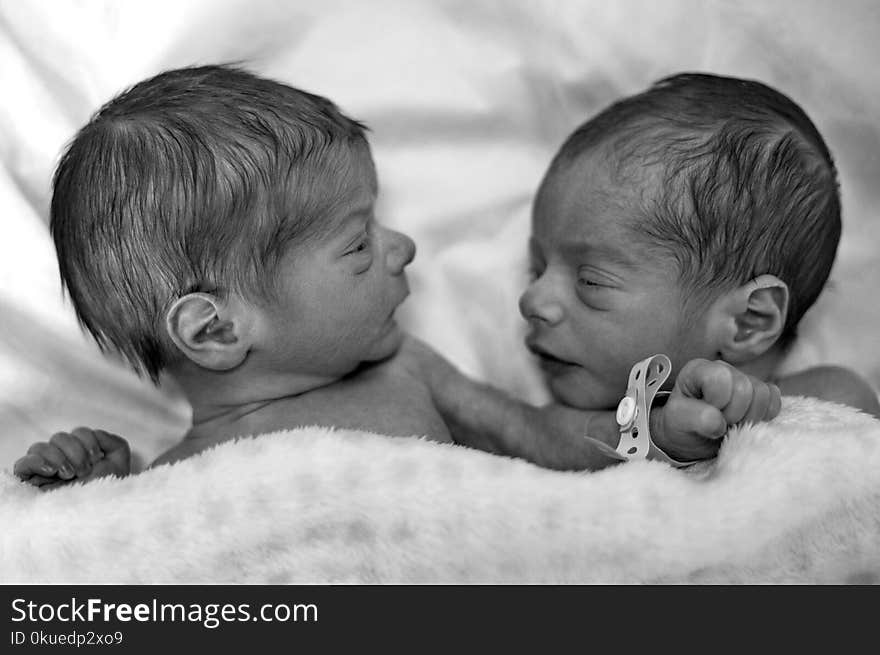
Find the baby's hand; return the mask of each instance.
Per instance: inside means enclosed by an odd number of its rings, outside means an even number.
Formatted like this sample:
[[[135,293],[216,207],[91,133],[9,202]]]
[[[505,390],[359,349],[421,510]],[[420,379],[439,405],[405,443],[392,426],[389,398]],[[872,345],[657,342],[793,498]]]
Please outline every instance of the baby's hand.
[[[656,445],[673,458],[686,461],[704,459],[714,456],[730,426],[745,422],[769,421],[778,415],[781,407],[780,391],[776,385],[764,382],[740,371],[725,362],[696,359],[687,363],[678,374],[675,385],[659,420],[655,421],[652,413],[652,436]]]
[[[130,449],[128,443],[119,436],[103,431],[80,427],[69,433],[61,432],[54,434],[49,441],[35,443],[28,450],[28,454],[16,461],[13,470],[15,475],[24,481],[45,490],[75,482],[83,482],[108,475],[126,476],[130,471]]]

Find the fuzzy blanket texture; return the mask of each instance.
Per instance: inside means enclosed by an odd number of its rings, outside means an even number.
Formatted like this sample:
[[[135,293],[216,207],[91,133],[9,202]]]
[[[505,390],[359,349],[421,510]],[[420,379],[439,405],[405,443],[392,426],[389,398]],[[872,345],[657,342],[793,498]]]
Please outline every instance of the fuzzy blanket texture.
[[[653,461],[630,463],[593,473],[553,472],[524,462],[449,445],[324,428],[305,428],[226,443],[191,459],[124,479],[106,479],[42,493],[3,473],[0,482],[0,583],[858,583],[880,582],[880,421],[845,407],[803,398],[786,398],[782,414],[773,423],[742,427],[730,433],[717,459],[684,472]]]

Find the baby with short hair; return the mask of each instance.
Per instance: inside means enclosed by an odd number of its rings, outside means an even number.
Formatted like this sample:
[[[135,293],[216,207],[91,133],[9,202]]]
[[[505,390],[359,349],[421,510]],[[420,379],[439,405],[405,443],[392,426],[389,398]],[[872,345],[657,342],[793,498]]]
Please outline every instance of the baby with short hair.
[[[533,280],[520,299],[520,310],[531,328],[525,342],[538,359],[554,399],[569,406],[594,410],[614,408],[626,390],[627,374],[634,363],[658,352],[668,354],[676,371],[695,358],[720,359],[761,380],[777,383],[783,394],[812,396],[848,404],[880,417],[876,392],[853,372],[837,367],[820,367],[783,377],[778,371],[800,321],[822,290],[834,261],[841,230],[840,203],[835,165],[822,136],[801,108],[785,95],[759,82],[706,74],[681,74],[661,80],[646,91],[615,102],[572,132],[555,156],[535,197],[529,246]],[[457,439],[486,439],[497,451],[520,454],[548,466],[569,467],[568,444],[582,439],[582,426],[554,430],[553,437],[520,428],[524,419],[503,420],[516,413],[507,399],[495,391],[468,381],[438,361],[437,368],[446,371],[435,395]],[[686,455],[704,457],[717,442],[703,441],[683,449]],[[691,400],[674,391],[666,406],[669,410]]]
[[[415,255],[413,240],[378,223],[373,214],[378,185],[364,126],[341,113],[329,100],[228,66],[206,66],[169,71],[142,82],[108,102],[76,136],[56,170],[50,222],[62,276],[80,320],[101,346],[117,351],[154,380],[164,371],[177,381],[193,407],[193,423],[185,439],[158,461],[171,462],[233,437],[317,423],[364,429],[395,435],[418,434],[449,442],[449,432],[432,406],[429,392],[402,358],[393,358],[404,338],[393,314],[409,292],[404,270]],[[60,439],[75,454],[81,454],[70,435]]]
[[[177,381],[193,407],[193,424],[183,440],[153,464],[174,462],[233,438],[310,425],[324,425],[449,442],[453,437],[433,401],[439,374],[447,370],[425,346],[402,335],[393,314],[408,293],[405,271],[416,250],[409,237],[381,226],[374,214],[377,179],[363,125],[345,116],[328,100],[225,65],[170,70],[138,84],[107,103],[77,135],[56,170],[50,223],[63,278],[80,320],[102,347],[122,352],[135,367],[156,381],[164,371]],[[679,374],[676,388],[688,401],[651,412],[655,442],[680,455],[683,444],[715,443],[732,423],[773,418],[779,409],[778,389],[719,362],[699,361]],[[35,445],[14,466],[18,476],[44,488],[106,474],[129,473],[129,449],[123,439],[99,430],[78,429]],[[601,441],[611,442],[619,432],[611,411],[587,412],[553,404],[532,415],[536,435],[551,435],[561,425],[577,425]],[[597,469],[612,462],[589,439],[572,445],[571,465]],[[605,379],[583,379],[603,394],[594,407],[592,396],[583,396],[580,408],[610,408]],[[550,383],[563,402],[578,400],[573,394]],[[605,351],[609,346],[598,338],[584,347]],[[628,371],[621,356],[618,366],[622,384]],[[676,344],[653,342],[664,351]]]

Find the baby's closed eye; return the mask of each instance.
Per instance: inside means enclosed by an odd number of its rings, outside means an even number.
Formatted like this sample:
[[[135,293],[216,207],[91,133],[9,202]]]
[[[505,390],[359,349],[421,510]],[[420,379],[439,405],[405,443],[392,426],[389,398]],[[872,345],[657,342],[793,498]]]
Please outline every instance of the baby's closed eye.
[[[584,287],[592,289],[613,288],[616,286],[616,281],[610,276],[590,267],[578,269],[577,280],[578,285]]]

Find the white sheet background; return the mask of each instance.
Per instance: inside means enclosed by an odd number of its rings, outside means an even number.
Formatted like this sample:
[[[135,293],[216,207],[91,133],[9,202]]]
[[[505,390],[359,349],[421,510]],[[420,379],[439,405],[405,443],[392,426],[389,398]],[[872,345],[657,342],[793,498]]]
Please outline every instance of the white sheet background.
[[[515,302],[525,278],[523,258],[530,198],[554,150],[575,126],[620,95],[638,91],[661,76],[688,69],[759,78],[790,94],[815,120],[837,158],[842,178],[844,235],[831,287],[805,321],[803,340],[790,366],[832,361],[856,368],[880,388],[880,253],[880,186],[880,5],[872,0],[747,2],[675,1],[486,2],[200,0],[39,2],[0,0],[0,427],[0,467],[8,467],[30,442],[79,424],[99,426],[128,436],[146,460],[177,438],[188,422],[188,408],[169,388],[160,392],[103,356],[80,331],[61,294],[47,224],[50,176],[62,147],[98,106],[128,85],[164,69],[197,63],[238,60],[259,72],[331,98],[347,112],[369,124],[381,182],[381,219],[415,237],[420,252],[411,270],[413,294],[404,312],[405,323],[468,371],[537,401],[545,397],[519,339],[522,328]]]

